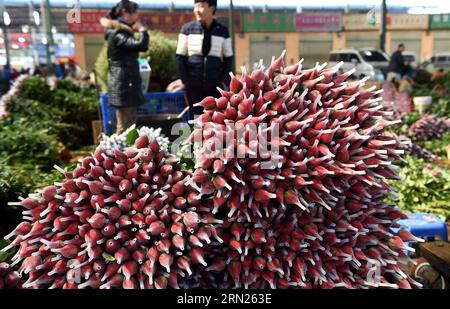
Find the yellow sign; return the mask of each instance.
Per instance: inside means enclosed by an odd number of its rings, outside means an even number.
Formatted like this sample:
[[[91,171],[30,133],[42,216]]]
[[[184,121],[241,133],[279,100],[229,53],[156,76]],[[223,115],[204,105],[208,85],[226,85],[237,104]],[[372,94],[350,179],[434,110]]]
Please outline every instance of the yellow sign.
[[[389,14],[388,19],[387,28],[391,30],[410,29],[421,29],[426,30],[428,27],[428,15],[401,14]]]
[[[374,30],[379,29],[379,21],[377,20],[377,16],[372,11],[367,14],[344,14],[342,24],[343,22],[343,28],[346,30]]]
[[[373,11],[373,10],[366,14],[344,14],[343,19],[343,26],[345,30],[376,30],[380,29],[380,25],[381,15],[379,11]],[[414,30],[421,29],[426,30],[428,26],[428,15],[398,14],[388,14],[387,19],[387,29],[391,30],[414,29]]]

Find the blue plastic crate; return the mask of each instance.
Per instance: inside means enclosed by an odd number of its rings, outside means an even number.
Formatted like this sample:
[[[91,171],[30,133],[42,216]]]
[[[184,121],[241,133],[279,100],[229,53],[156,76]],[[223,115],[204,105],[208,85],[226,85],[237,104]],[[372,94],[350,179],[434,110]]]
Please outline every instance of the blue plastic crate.
[[[414,235],[418,237],[425,238],[433,238],[438,235],[443,241],[448,242],[447,228],[447,224],[437,216],[433,214],[426,213],[420,212],[422,213],[408,213],[408,219],[400,220],[398,222],[401,226],[409,231]]]
[[[400,226],[400,228],[391,228],[392,233],[397,233],[401,229],[408,231],[415,236],[427,240],[431,238],[435,239],[435,236],[439,236],[443,241],[448,242],[447,227],[447,223],[442,220],[434,214],[419,212],[421,213],[408,213],[408,219],[398,220],[397,222]],[[414,243],[406,242],[406,246],[412,247]],[[411,256],[411,252],[404,250],[404,253],[409,256]]]
[[[145,102],[144,104],[138,107],[138,115],[165,114],[179,114],[187,107],[185,99],[185,92],[179,92],[171,93],[165,92],[159,93],[150,93],[144,94]],[[108,105],[108,93],[103,93],[100,98],[100,102],[102,114],[103,128],[105,134],[109,135],[115,131],[116,123],[116,108],[112,106]],[[189,113],[188,111],[180,121],[189,121]]]

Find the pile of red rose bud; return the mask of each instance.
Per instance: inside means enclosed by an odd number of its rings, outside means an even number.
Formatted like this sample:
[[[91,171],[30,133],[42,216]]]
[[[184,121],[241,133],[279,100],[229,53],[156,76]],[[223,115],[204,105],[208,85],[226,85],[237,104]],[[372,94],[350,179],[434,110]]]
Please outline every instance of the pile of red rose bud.
[[[20,287],[20,277],[18,272],[13,270],[8,263],[4,262],[0,263],[0,289],[15,289]]]
[[[435,115],[426,115],[417,121],[409,128],[409,132],[413,135],[415,139],[419,140],[423,140],[440,139],[444,136],[444,134],[450,131],[450,118],[440,118]]]
[[[23,288],[358,288],[408,288],[421,286],[399,269],[397,259],[411,249],[402,242],[420,241],[406,231],[392,232],[391,228],[399,227],[395,221],[406,216],[383,200],[394,192],[384,179],[396,179],[394,162],[403,154],[399,139],[382,133],[392,122],[385,120],[378,92],[374,88],[364,89],[364,81],[346,81],[354,72],[339,73],[340,64],[331,68],[318,64],[312,69],[302,69],[301,62],[285,68],[281,55],[266,70],[261,65],[249,75],[244,69],[241,77],[231,76],[230,91],[220,90],[221,98],[208,97],[198,104],[204,107],[204,114],[195,121],[197,128],[191,136],[194,143],[201,142],[195,154],[196,168],[192,174],[181,171],[174,158],[160,150],[156,141],[143,136],[137,139],[134,147],[109,155],[100,148],[90,157],[85,158],[72,173],[61,170],[66,176],[66,181],[44,189],[17,203],[26,208],[23,221],[7,238],[13,240],[4,251],[18,247],[11,266],[18,266]]]
[[[72,173],[61,170],[67,178],[63,183],[57,183],[17,203],[27,209],[23,213],[24,222],[5,238],[16,237],[2,252],[17,246],[17,253],[12,259],[12,266],[18,264],[24,288],[156,288],[197,286],[199,282],[197,267],[206,267],[204,246],[220,240],[215,225],[219,222],[211,216],[207,202],[201,204],[200,196],[189,175],[182,171],[171,156],[160,150],[156,140],[151,141],[144,135],[136,140],[135,147],[129,147],[124,152],[116,151],[111,157],[99,148],[92,156],[84,158]]]
[[[221,232],[224,243],[214,249],[215,264],[210,269],[209,280],[214,287],[263,288],[338,288],[364,288],[375,287],[394,288],[415,287],[419,285],[399,269],[395,260],[406,250],[414,250],[405,246],[402,241],[419,240],[404,231],[394,236],[389,229],[399,226],[394,221],[407,216],[383,201],[393,190],[383,179],[396,179],[394,163],[404,153],[398,139],[382,134],[393,122],[384,119],[386,112],[382,110],[380,94],[374,88],[364,89],[364,81],[346,81],[353,71],[338,74],[341,63],[331,68],[325,68],[326,64],[303,70],[300,62],[284,68],[282,55],[265,70],[261,66],[248,75],[243,67],[242,77],[231,76],[230,91],[222,91],[219,99],[208,97],[197,105],[204,107],[204,114],[194,122],[198,128],[192,133],[191,141],[203,143],[196,154],[197,169],[194,174],[206,174],[210,177],[201,183],[202,194],[211,196],[213,203],[212,214],[224,221]]]
[[[440,157],[434,154],[426,149],[421,147],[413,142],[410,138],[404,135],[399,135],[397,138],[402,141],[402,149],[406,150],[405,151],[405,154],[414,156],[426,160],[426,161],[435,162],[440,160]]]

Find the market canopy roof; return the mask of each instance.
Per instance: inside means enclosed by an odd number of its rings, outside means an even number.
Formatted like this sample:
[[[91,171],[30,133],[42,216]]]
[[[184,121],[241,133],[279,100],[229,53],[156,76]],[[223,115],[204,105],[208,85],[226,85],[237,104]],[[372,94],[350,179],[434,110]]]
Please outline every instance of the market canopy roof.
[[[285,8],[296,9],[301,7],[303,9],[324,9],[322,8],[335,9],[366,10],[370,9],[381,4],[381,0],[366,0],[362,5],[360,0],[343,0],[339,1],[333,0],[322,0],[319,4],[309,1],[285,0],[281,7],[278,0],[232,0],[237,8],[247,8],[251,5],[258,9],[265,5],[270,9]],[[443,13],[450,12],[450,4],[440,0],[410,0],[406,4],[404,0],[387,0],[388,9],[395,10],[406,11],[410,8],[417,7],[434,8],[441,11],[432,13]],[[140,7],[147,8],[162,9],[171,7],[177,9],[184,9],[193,7],[193,0],[139,0]],[[81,8],[100,8],[111,7],[118,0],[106,0],[102,1],[94,0],[80,0]],[[27,5],[32,1],[35,6],[40,6],[42,0],[4,0],[4,6]],[[77,0],[50,0],[51,5],[57,7],[73,7]],[[218,4],[219,8],[226,8],[229,4],[229,0],[218,0]]]

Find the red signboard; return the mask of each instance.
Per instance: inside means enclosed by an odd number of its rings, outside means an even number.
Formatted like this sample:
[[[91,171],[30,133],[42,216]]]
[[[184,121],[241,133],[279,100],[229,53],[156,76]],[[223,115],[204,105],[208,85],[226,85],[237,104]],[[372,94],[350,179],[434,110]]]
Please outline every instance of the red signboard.
[[[8,33],[8,38],[9,46],[14,49],[19,49],[28,47],[30,44],[30,35],[26,33]],[[0,39],[1,37],[0,44],[0,48],[4,48],[4,38],[3,34],[0,34]]]
[[[82,11],[80,15],[80,22],[68,22],[68,31],[72,33],[103,33],[104,29],[99,22],[100,18],[101,18],[107,15],[107,11]]]
[[[140,15],[143,22],[152,30],[159,30],[165,32],[178,33],[183,25],[188,22],[193,20],[193,13],[152,13],[142,12]],[[74,33],[103,33],[104,29],[99,22],[100,18],[107,15],[107,11],[81,11],[80,23],[72,22],[68,22],[68,31]],[[239,32],[242,28],[240,14],[235,14],[234,21],[235,31]],[[227,26],[228,18],[226,12],[217,14],[217,19],[222,23]]]
[[[193,13],[142,13],[140,14],[142,22],[148,25],[149,29],[159,30],[165,32],[169,32],[173,33],[179,32],[181,28],[184,24],[193,20]]]
[[[323,14],[319,13],[302,13],[296,15],[296,31],[339,31],[341,27],[341,13],[327,13]]]

